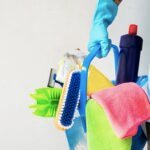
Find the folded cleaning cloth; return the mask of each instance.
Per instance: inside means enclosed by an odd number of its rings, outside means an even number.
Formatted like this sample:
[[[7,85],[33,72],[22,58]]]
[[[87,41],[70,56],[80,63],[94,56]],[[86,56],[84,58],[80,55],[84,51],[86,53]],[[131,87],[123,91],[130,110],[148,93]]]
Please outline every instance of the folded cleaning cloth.
[[[91,51],[95,49],[99,49],[99,51],[97,55],[99,58],[107,56],[108,53],[110,49],[111,45],[111,41],[112,40],[108,39],[108,34],[107,30],[108,26],[112,23],[116,16],[118,11],[118,5],[120,1],[121,0],[98,0],[96,8],[94,15],[94,16],[90,33],[90,36],[88,44],[88,50]]]
[[[128,137],[133,136],[137,133],[138,127],[140,124],[149,119],[150,119],[150,105],[148,101],[148,98],[143,89],[136,84],[134,83],[124,83],[117,86],[92,94],[92,98],[96,100],[103,108],[114,131],[119,138],[124,138]]]
[[[86,107],[86,113],[87,131],[87,136],[88,146],[88,150],[131,150],[131,146],[132,140],[131,138],[123,139],[119,139],[115,134],[112,129],[105,113],[103,109],[95,100],[92,99],[88,101]]]

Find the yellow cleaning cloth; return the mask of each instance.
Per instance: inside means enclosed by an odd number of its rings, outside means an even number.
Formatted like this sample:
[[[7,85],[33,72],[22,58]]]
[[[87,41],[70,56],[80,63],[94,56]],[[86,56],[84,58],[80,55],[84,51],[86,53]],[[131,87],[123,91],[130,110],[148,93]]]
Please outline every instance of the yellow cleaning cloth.
[[[92,65],[91,64],[89,69],[88,76],[88,80],[87,93],[89,97],[91,94],[101,90],[105,89],[109,87],[112,87],[113,85],[106,76]]]

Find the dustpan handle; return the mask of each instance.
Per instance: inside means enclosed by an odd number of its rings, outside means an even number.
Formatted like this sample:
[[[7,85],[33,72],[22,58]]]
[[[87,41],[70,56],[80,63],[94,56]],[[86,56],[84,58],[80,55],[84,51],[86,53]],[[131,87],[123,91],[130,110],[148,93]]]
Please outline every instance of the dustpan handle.
[[[95,57],[99,50],[99,48],[95,47],[96,48],[92,50],[84,60],[82,66],[81,75],[80,90],[80,98],[79,111],[80,115],[83,119],[83,125],[85,130],[86,130],[85,115],[85,109],[87,97],[87,87],[88,71],[89,67],[92,61]],[[117,72],[118,63],[119,55],[119,51],[117,46],[112,44],[111,46],[113,50],[114,54],[115,70],[116,74]]]

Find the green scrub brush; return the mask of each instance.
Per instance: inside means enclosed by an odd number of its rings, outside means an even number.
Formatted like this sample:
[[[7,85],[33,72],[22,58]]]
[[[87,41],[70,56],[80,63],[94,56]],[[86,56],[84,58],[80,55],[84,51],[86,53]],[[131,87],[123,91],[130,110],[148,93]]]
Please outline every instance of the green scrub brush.
[[[52,88],[46,87],[48,88],[40,88],[35,90],[35,93],[30,95],[32,99],[33,98],[36,102],[36,104],[30,106],[30,108],[34,109],[36,110],[32,113],[38,116],[45,117],[55,117],[56,115],[57,108],[61,93],[62,90],[58,88]]]

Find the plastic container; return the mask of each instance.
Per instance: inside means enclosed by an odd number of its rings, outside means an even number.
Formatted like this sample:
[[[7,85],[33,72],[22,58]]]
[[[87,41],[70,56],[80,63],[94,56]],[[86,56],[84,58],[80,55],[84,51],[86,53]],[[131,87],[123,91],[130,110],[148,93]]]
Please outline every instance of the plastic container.
[[[117,82],[115,83],[120,84],[126,82],[136,82],[137,80],[138,75],[138,71],[140,59],[140,55],[142,48],[143,43],[143,39],[139,36],[137,34],[137,29],[138,27],[139,26],[131,24],[129,28],[129,33],[125,35],[121,36],[120,45],[120,55],[118,67],[117,80]]]

